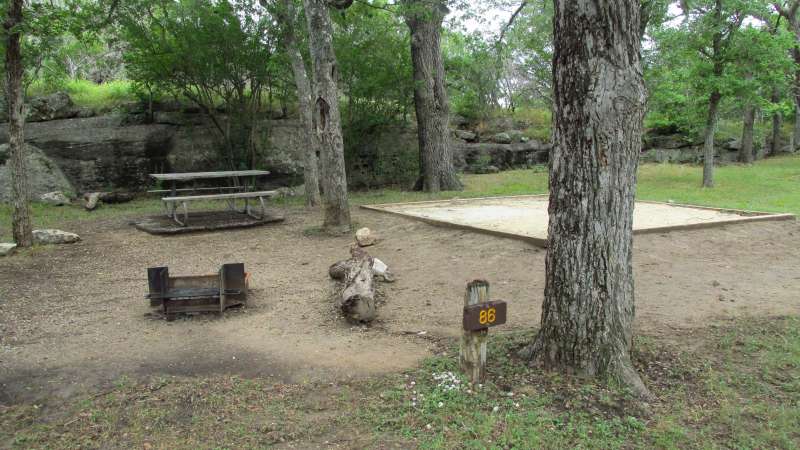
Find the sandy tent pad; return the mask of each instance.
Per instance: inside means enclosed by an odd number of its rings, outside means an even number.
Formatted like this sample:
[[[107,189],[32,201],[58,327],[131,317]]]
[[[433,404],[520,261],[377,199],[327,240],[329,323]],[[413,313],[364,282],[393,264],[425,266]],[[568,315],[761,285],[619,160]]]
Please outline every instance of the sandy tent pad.
[[[366,205],[362,208],[406,216],[434,224],[478,231],[526,240],[541,246],[546,245],[548,217],[548,195],[527,195],[522,196],[464,199],[371,205]],[[793,215],[726,209],[643,201],[637,201],[634,210],[634,234],[713,227],[735,223],[768,220],[788,220],[795,219]]]

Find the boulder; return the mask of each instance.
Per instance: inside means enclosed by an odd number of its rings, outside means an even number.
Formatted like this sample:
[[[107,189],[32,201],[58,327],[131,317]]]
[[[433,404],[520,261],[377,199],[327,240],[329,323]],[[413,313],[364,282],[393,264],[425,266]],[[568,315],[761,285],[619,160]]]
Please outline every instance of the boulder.
[[[640,157],[640,161],[644,162],[667,163],[690,164],[694,164],[700,162],[702,158],[702,149],[694,147],[690,148],[669,149],[655,148],[647,150],[641,153]]]
[[[17,244],[13,243],[0,243],[0,257],[9,256],[11,256],[15,251],[17,247]]]
[[[735,138],[731,138],[722,143],[722,148],[726,150],[733,151],[738,151],[741,147],[741,140]]]
[[[70,203],[69,199],[63,192],[59,191],[53,191],[41,195],[39,198],[40,201],[54,206],[62,206]]]
[[[33,238],[35,243],[40,244],[64,244],[78,242],[81,238],[76,234],[56,229],[37,229],[33,231]]]
[[[465,125],[469,122],[466,118],[462,116],[457,114],[452,114],[450,118],[449,122],[451,126],[456,127],[464,126]]]
[[[355,236],[357,244],[361,247],[364,247],[374,245],[377,241],[377,236],[368,228],[364,227],[357,230]]]
[[[75,117],[80,118],[88,118],[93,117],[97,115],[95,110],[90,108],[79,108]]]
[[[466,130],[455,130],[454,133],[456,137],[465,141],[469,142],[473,142],[476,140],[477,136],[476,134],[470,131]]]
[[[479,173],[488,173],[489,167],[494,166],[499,170],[518,168],[526,168],[534,165],[547,163],[552,145],[548,143],[543,143],[536,140],[529,140],[528,142],[515,144],[481,143],[453,143],[454,164],[458,170]]]
[[[89,193],[84,194],[85,203],[84,205],[85,209],[90,211],[96,209],[99,205],[101,197],[101,193],[97,192]]]
[[[63,193],[71,193],[75,190],[72,185],[60,168],[53,160],[45,155],[43,151],[36,147],[26,144],[28,179],[31,199],[40,199],[43,195],[57,191]],[[8,202],[12,199],[9,168],[7,163],[8,151],[8,145],[3,143],[0,147],[0,164],[6,163],[0,166],[0,202]]]
[[[522,131],[518,130],[510,130],[506,132],[509,136],[512,142],[515,143],[523,142],[523,138],[525,137]]]
[[[33,98],[30,102],[26,120],[29,122],[38,122],[62,119],[72,118],[78,115],[79,111],[74,105],[69,95],[63,92],[58,92],[46,96]]]
[[[697,145],[703,142],[696,142],[688,138],[682,134],[649,134],[644,137],[643,148],[646,149],[654,149],[652,148],[671,150],[680,149]]]
[[[505,132],[501,132],[503,133],[498,133],[490,137],[489,140],[491,142],[501,144],[510,144],[512,143],[512,139],[510,135]]]

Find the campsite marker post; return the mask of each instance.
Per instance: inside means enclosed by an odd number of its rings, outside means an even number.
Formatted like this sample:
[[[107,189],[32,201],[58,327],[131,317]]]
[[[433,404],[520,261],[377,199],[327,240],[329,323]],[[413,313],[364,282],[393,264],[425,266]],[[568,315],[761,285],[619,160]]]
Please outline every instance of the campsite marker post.
[[[461,369],[473,383],[483,383],[486,373],[488,328],[506,323],[507,313],[507,303],[501,300],[489,301],[489,283],[484,280],[475,280],[468,283],[466,288],[463,312],[463,330],[460,347],[459,358]]]

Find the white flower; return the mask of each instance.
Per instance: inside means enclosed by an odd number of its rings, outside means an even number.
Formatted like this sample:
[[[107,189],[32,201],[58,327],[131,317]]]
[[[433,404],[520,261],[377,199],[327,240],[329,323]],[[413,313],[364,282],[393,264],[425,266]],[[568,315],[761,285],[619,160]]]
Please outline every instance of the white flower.
[[[427,424],[426,427],[426,429],[430,430],[431,428],[432,430],[432,426],[431,424]]]
[[[497,412],[498,412],[500,408],[498,407],[500,406],[494,406],[492,411],[496,413]]]
[[[437,406],[440,408],[443,407],[444,403],[443,402],[439,402]]]

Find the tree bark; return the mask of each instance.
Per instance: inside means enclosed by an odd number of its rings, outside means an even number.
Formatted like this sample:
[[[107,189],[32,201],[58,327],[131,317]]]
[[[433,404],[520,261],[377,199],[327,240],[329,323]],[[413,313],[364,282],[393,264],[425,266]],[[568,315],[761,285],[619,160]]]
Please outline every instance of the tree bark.
[[[709,98],[709,107],[704,140],[704,155],[703,176],[702,187],[714,187],[714,140],[718,117],[718,111],[721,95],[718,88],[714,87]],[[718,28],[714,33],[712,39],[712,49],[711,58],[713,66],[713,73],[715,77],[715,82],[718,82],[723,73],[724,66],[723,55],[723,36],[722,31],[723,23],[722,0],[715,0],[714,17],[714,22]]]
[[[769,154],[775,154],[780,150],[781,138],[782,115],[779,111],[775,111],[772,116],[772,126],[770,146],[768,150]],[[771,103],[776,104],[780,102],[780,94],[777,88],[772,89]]]
[[[651,396],[630,361],[634,312],[634,281],[632,263],[632,218],[637,170],[640,151],[646,95],[640,59],[639,23],[639,2],[634,0],[555,0],[554,33],[554,144],[550,159],[548,248],[546,262],[546,284],[540,331],[534,341],[523,353],[550,368],[559,368],[586,375],[615,377],[643,397]]]
[[[351,259],[334,263],[329,269],[329,274],[332,278],[343,282],[342,289],[336,300],[337,307],[348,320],[355,322],[371,322],[377,315],[373,269],[374,260],[367,252],[355,246],[351,250]]]
[[[338,73],[337,63],[332,42],[333,30],[328,8],[328,3],[324,0],[304,0],[305,9],[309,33],[309,44],[313,70],[313,125],[320,147],[322,167],[322,182],[324,194],[325,212],[323,228],[333,232],[348,232],[351,227],[351,221],[348,197],[337,83]]]
[[[19,247],[29,247],[33,245],[32,227],[30,215],[29,193],[26,152],[24,141],[24,129],[25,115],[22,84],[23,80],[23,65],[20,42],[21,34],[19,30],[23,20],[23,0],[10,0],[4,25],[7,36],[6,43],[6,89],[9,123],[9,139],[10,167],[12,194],[12,236]]]
[[[794,152],[797,146],[800,139],[800,103],[795,103],[795,118],[794,131],[790,138],[790,141],[788,145],[788,152]],[[800,98],[796,98],[796,102],[800,102]],[[779,152],[783,149],[780,148],[775,149]]]
[[[800,141],[800,48],[795,47],[792,52],[795,63],[798,67],[795,72],[795,79],[793,89],[793,93],[795,108],[795,121],[792,136],[790,141],[789,152],[793,152]],[[800,24],[794,21],[793,26],[798,40],[800,40]],[[779,146],[775,151],[779,152],[782,150]]]
[[[716,90],[710,94],[707,120],[704,137],[704,154],[703,177],[702,187],[714,187],[714,157],[715,153],[714,140],[717,124],[719,104],[721,99],[721,94]]]
[[[789,22],[789,27],[795,36],[795,47],[790,51],[796,64],[800,64],[800,20],[797,13],[800,8],[800,0],[793,0],[784,4],[777,2],[773,2],[776,11]],[[794,129],[789,142],[789,151],[794,152],[796,146],[800,141],[800,67],[795,70],[793,90],[793,94],[795,106],[795,120]],[[773,140],[772,155],[781,151],[781,147],[775,143],[780,140]],[[775,124],[773,120],[773,134],[775,131]],[[773,89],[773,97],[776,91]]]
[[[739,162],[746,163],[748,164],[753,162],[754,157],[753,144],[755,113],[755,107],[751,103],[745,104],[743,119],[743,126],[741,142],[738,157]]]
[[[420,181],[417,185],[423,190],[429,192],[438,192],[442,190],[459,190],[463,187],[455,172],[452,149],[449,144],[449,105],[445,83],[445,76],[441,48],[441,24],[448,10],[441,0],[404,0],[404,15],[411,34],[411,52],[415,87],[414,92],[415,108],[417,117],[420,160]]]
[[[320,205],[321,201],[319,186],[319,171],[318,160],[319,144],[316,133],[314,131],[312,103],[312,92],[304,61],[299,48],[298,39],[294,29],[298,26],[297,13],[293,0],[284,0],[285,16],[284,38],[286,48],[290,61],[297,92],[299,114],[305,137],[304,164],[305,201],[307,206],[314,207]]]

